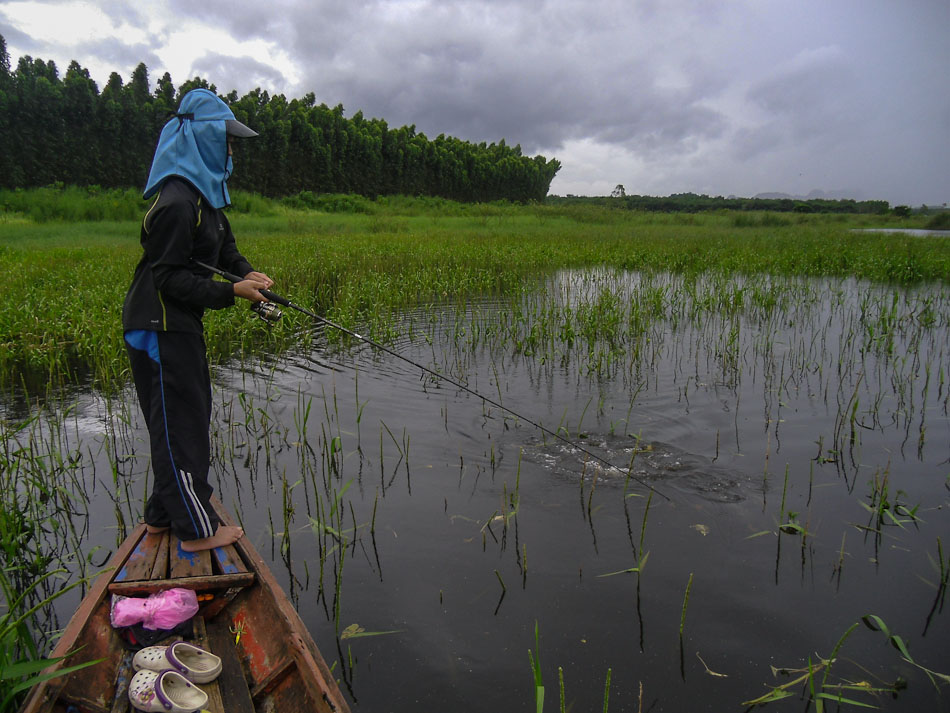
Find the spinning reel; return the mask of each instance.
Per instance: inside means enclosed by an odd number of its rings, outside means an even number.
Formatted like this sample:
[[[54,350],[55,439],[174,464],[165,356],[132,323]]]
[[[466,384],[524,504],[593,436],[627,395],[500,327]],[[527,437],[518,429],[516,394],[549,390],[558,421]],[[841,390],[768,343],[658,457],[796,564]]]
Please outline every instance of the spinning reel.
[[[282,316],[282,312],[276,304],[272,302],[256,302],[251,305],[251,309],[260,319],[269,324],[277,322]]]

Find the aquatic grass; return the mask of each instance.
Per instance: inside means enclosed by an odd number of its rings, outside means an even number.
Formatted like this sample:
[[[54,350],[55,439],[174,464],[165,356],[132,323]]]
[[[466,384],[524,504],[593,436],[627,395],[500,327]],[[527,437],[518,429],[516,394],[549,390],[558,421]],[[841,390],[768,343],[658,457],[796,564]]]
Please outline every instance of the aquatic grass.
[[[242,249],[254,264],[276,277],[279,292],[345,326],[369,325],[372,336],[390,338],[394,311],[408,306],[489,294],[521,294],[527,282],[555,269],[603,266],[647,272],[671,270],[686,275],[720,273],[853,276],[889,282],[945,281],[950,272],[950,241],[848,233],[847,223],[817,219],[805,225],[734,230],[727,216],[703,216],[689,224],[666,225],[631,213],[602,224],[579,223],[559,216],[539,226],[537,208],[507,207],[503,224],[484,224],[461,209],[452,215],[415,213],[398,220],[398,230],[381,230],[367,215],[314,213],[284,208],[232,215]],[[0,322],[0,380],[8,386],[17,383],[21,373],[42,384],[46,375],[61,374],[68,382],[90,380],[102,387],[125,384],[128,378],[117,315],[139,253],[137,221],[120,222],[0,223],[0,264],[9,278],[3,286],[8,304],[29,305],[29,310],[6,310]],[[621,323],[641,333],[657,310],[656,298],[636,302],[638,314],[623,316],[628,307],[609,291],[597,295],[590,304],[562,310],[565,320],[560,331],[529,333],[522,349],[533,350],[557,333],[568,342],[595,345],[591,358],[594,369],[608,369],[625,348],[644,348],[645,340],[627,344],[618,328]],[[221,362],[263,348],[279,351],[306,337],[295,315],[266,330],[239,309],[213,313],[207,319],[207,341],[212,361]],[[730,298],[732,311],[743,309],[747,295],[741,289]],[[734,332],[729,330],[723,347],[735,365]],[[343,345],[349,338],[328,332],[324,338]]]
[[[535,643],[535,649],[533,653],[530,647],[528,651],[529,663],[532,671],[534,684],[534,693],[536,713],[542,713],[544,701],[544,690],[540,659],[540,639],[538,623],[539,622],[535,621],[534,633]]]
[[[565,689],[563,672],[563,668],[559,666],[558,669],[559,697],[560,709],[560,713],[566,713],[567,709],[566,704]]]
[[[51,569],[68,566],[77,567],[83,573],[87,562],[74,556],[82,536],[73,520],[73,515],[80,515],[87,497],[81,484],[83,455],[79,446],[70,444],[64,432],[64,421],[69,414],[38,410],[25,421],[11,424],[0,420],[0,556],[4,568],[18,591],[33,591],[30,586],[32,579]]]
[[[320,399],[323,403],[321,418],[313,407],[314,396],[297,387],[294,412],[286,418],[293,426],[284,426],[279,414],[280,391],[273,389],[272,377],[264,373],[263,382],[267,385],[262,392],[240,391],[222,403],[223,417],[212,422],[212,445],[223,456],[217,464],[224,469],[230,461],[241,461],[247,476],[232,478],[238,486],[243,479],[253,492],[257,490],[259,478],[279,499],[276,515],[269,507],[267,514],[272,535],[272,558],[277,547],[290,577],[289,595],[296,604],[298,587],[310,589],[311,565],[316,565],[314,573],[316,600],[322,604],[328,620],[333,622],[340,654],[341,675],[351,685],[355,661],[349,648],[344,653],[341,641],[352,636],[342,636],[344,611],[343,600],[345,574],[348,562],[362,550],[370,567],[381,569],[375,538],[377,499],[370,522],[361,522],[350,496],[358,478],[347,475],[345,467],[346,452],[336,390],[322,387]],[[309,529],[317,544],[303,556],[290,554],[296,539],[293,524],[299,507],[306,509],[307,524],[296,531]],[[368,526],[371,532],[373,555],[364,544],[362,534]],[[307,581],[302,585],[293,571],[302,562]],[[281,455],[289,451],[290,465]],[[295,473],[295,479],[287,476],[289,472]],[[275,522],[283,527],[278,533]]]
[[[912,657],[903,638],[893,633],[879,616],[872,614],[863,616],[861,621],[865,626],[873,631],[879,631],[885,636],[889,644],[899,651],[902,659],[925,673],[938,692],[941,685],[950,684],[950,675],[934,671],[919,664]]]
[[[535,706],[536,713],[543,713],[545,694],[545,689],[541,667],[540,654],[540,636],[538,623],[535,619],[534,635],[535,643],[535,649],[528,648],[529,663],[533,678]],[[569,709],[566,702],[564,676],[563,667],[558,666],[558,675],[559,710],[564,713]],[[610,692],[611,688],[612,668],[608,667],[605,679],[603,699],[603,713],[608,713]],[[642,683],[641,685],[641,697],[642,695]]]
[[[603,713],[608,713],[609,697],[610,693],[611,681],[612,669],[608,668],[606,675],[604,691],[604,696]]]
[[[941,593],[945,593],[950,582],[950,555],[945,560],[941,538],[937,536],[937,555],[935,567],[939,572],[938,587]]]
[[[76,665],[49,670],[69,657],[73,652],[60,657],[48,658],[41,656],[39,646],[35,643],[28,624],[38,611],[49,606],[59,597],[86,581],[81,578],[63,586],[55,586],[51,594],[30,605],[28,604],[42,587],[66,574],[66,570],[58,569],[40,574],[24,589],[16,588],[7,576],[9,570],[0,568],[0,583],[4,596],[4,610],[0,616],[0,712],[16,709],[28,689],[37,684],[100,663],[103,659],[93,660]]]
[[[654,492],[652,490],[648,493],[641,524],[639,544],[634,551],[634,556],[636,563],[633,567],[598,575],[600,577],[607,577],[622,574],[636,573],[639,576],[641,576],[650,553],[644,550],[645,535],[648,516]],[[624,501],[625,507],[627,499],[632,496],[626,495]]]
[[[812,701],[819,712],[823,710],[825,694],[824,688],[828,673],[835,660],[835,655],[845,641],[857,627],[856,622],[840,637],[833,650],[832,656],[827,659],[820,659],[816,665],[812,661],[811,656],[807,656],[807,666],[803,668],[781,668],[771,667],[773,676],[799,674],[798,676],[787,683],[772,687],[767,693],[759,697],[742,702],[743,706],[758,706],[776,702],[796,695],[793,689],[800,684],[804,684]],[[822,684],[816,689],[816,678],[818,673],[823,673]],[[893,693],[894,689],[884,689],[874,688],[867,691],[871,693],[877,693],[883,690]],[[839,695],[838,703],[854,703],[854,701],[841,699]],[[858,703],[857,705],[867,706],[866,704]]]
[[[889,471],[885,470],[883,474],[876,472],[871,482],[871,491],[868,497],[869,502],[859,501],[860,505],[870,513],[870,519],[865,529],[868,533],[873,532],[880,536],[885,525],[892,525],[903,529],[906,523],[918,524],[919,518],[917,514],[919,504],[911,507],[901,502],[901,498],[907,494],[898,489],[892,496],[891,492]]]
[[[54,410],[35,407],[29,417],[19,421],[0,418],[0,587],[4,593],[0,618],[0,710],[9,710],[17,704],[25,690],[34,684],[83,667],[88,664],[47,672],[47,668],[63,660],[46,658],[43,654],[58,627],[54,608],[55,602],[74,589],[88,585],[95,549],[83,553],[82,543],[88,526],[88,516],[84,514],[88,496],[84,482],[90,453],[67,433],[73,413],[72,406],[60,405]],[[103,443],[103,448],[115,448],[119,439],[113,431],[113,438]]]
[[[397,633],[401,633],[405,630],[367,631],[362,627],[354,623],[346,627],[340,634],[340,638],[344,640],[350,639],[388,635]]]
[[[868,708],[877,707],[864,700],[846,697],[857,695],[875,697],[887,694],[895,697],[906,684],[900,677],[892,683],[883,685],[874,685],[865,680],[857,681],[842,677],[838,682],[830,680],[832,669],[838,660],[840,652],[846,641],[863,622],[865,628],[883,633],[890,645],[899,652],[900,658],[905,662],[923,671],[938,691],[941,685],[950,684],[950,675],[934,671],[919,664],[912,657],[903,639],[890,631],[881,617],[870,613],[852,624],[837,640],[828,658],[819,658],[817,662],[812,661],[811,656],[807,656],[807,666],[803,668],[772,668],[773,676],[798,674],[795,678],[783,684],[771,687],[769,691],[761,696],[743,702],[742,706],[759,706],[806,693],[819,713],[823,712],[827,703]],[[802,693],[797,695],[793,689],[800,685],[804,687]]]
[[[831,578],[835,580],[836,584],[836,589],[840,587],[840,583],[844,565],[846,532],[843,532],[837,560],[834,566],[833,566]]]
[[[317,586],[317,596],[327,608],[328,602],[325,580],[327,563],[332,556],[333,600],[328,611],[332,611],[332,618],[338,635],[341,625],[343,573],[347,550],[350,545],[355,545],[357,533],[360,528],[354,521],[352,528],[344,527],[344,495],[354,481],[350,480],[339,491],[333,490],[328,502],[317,493],[316,517],[310,517],[310,526],[318,544],[319,568]]]
[[[681,613],[679,630],[679,634],[681,645],[682,646],[683,633],[684,631],[687,609],[689,601],[690,592],[693,580],[693,574],[691,571],[685,591]]]
[[[950,557],[944,559],[943,547],[941,538],[937,536],[937,556],[935,562],[928,552],[928,558],[938,575],[937,582],[933,585],[936,590],[936,593],[933,604],[926,618],[924,629],[925,635],[936,613],[942,613],[948,588],[950,585]]]
[[[693,574],[691,571],[685,590],[680,617],[679,634],[678,640],[679,644],[680,668],[681,677],[685,678],[685,655],[684,632],[687,610],[693,579]]]

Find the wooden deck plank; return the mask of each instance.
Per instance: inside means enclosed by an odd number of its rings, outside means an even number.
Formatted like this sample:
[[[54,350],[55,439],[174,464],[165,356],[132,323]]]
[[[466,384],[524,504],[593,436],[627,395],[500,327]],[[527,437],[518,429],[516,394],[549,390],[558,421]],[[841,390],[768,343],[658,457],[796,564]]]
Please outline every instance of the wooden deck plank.
[[[126,651],[116,671],[115,692],[113,702],[109,713],[128,713],[131,707],[128,695],[129,686],[131,679],[135,673],[132,666],[132,659],[134,654],[130,651]]]
[[[223,574],[232,574],[249,571],[245,565],[236,549],[232,544],[226,546],[217,548],[212,551],[213,560],[216,567],[217,571]]]
[[[223,702],[219,676],[216,680],[203,684],[197,684],[208,696],[208,701],[204,708],[209,713],[231,713]],[[204,618],[199,615],[193,618],[194,643],[200,647],[217,655],[210,643]]]
[[[108,587],[108,592],[128,596],[157,592],[176,587],[191,589],[197,591],[210,591],[247,586],[254,582],[255,576],[253,571],[230,575],[190,576],[172,579],[154,580],[144,580],[112,583]]]
[[[150,578],[158,552],[161,535],[150,534],[146,533],[140,540],[120,570],[115,577],[115,581],[122,581],[144,579]]]
[[[168,575],[170,533],[166,532],[160,536],[152,571],[143,579],[165,579]]]
[[[180,540],[172,534],[169,539],[169,578],[196,577],[212,575],[211,555],[210,551],[188,552],[182,549]]]
[[[243,672],[242,666],[234,646],[234,635],[230,633],[228,622],[223,617],[218,619],[207,622],[207,631],[209,644],[211,651],[222,659],[222,672],[218,679],[220,689],[225,709],[228,713],[255,713],[255,708]]]

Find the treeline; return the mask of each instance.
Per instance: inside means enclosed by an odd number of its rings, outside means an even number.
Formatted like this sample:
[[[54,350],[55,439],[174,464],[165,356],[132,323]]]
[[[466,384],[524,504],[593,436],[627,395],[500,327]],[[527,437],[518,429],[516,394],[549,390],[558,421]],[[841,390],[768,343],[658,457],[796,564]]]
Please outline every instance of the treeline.
[[[742,198],[701,195],[690,193],[681,193],[663,197],[632,195],[615,195],[610,197],[550,196],[546,199],[546,204],[555,205],[586,204],[632,210],[659,212],[685,212],[690,213],[719,210],[822,213],[885,214],[890,210],[888,201],[879,200],[857,201],[850,199],[837,200],[829,199],[814,199],[802,200],[790,198]]]
[[[239,119],[259,132],[260,137],[242,142],[235,158],[236,168],[229,186],[275,198],[301,192],[431,196],[463,201],[543,201],[560,166],[558,160],[523,156],[520,146],[507,146],[505,142],[476,144],[441,135],[431,140],[412,126],[391,129],[383,119],[365,119],[360,111],[346,119],[343,107],[317,104],[314,94],[292,100],[257,89],[239,98],[235,91],[223,97]],[[58,184],[111,188],[144,187],[158,134],[183,94],[194,87],[217,88],[198,76],[176,88],[167,71],[151,90],[146,66],[139,63],[127,84],[114,71],[101,92],[87,70],[73,60],[61,78],[54,62],[23,56],[12,70],[5,40],[0,35],[0,188],[27,188]]]

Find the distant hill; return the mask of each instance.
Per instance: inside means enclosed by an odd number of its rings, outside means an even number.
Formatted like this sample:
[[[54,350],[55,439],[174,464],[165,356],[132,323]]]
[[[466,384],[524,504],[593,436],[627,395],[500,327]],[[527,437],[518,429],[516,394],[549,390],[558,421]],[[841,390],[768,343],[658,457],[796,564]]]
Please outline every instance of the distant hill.
[[[803,200],[865,200],[865,196],[859,191],[844,189],[838,189],[827,191],[819,189],[814,189],[806,195],[795,195],[778,192],[768,192],[756,194],[753,198],[760,199],[780,199]]]
[[[715,210],[762,211],[808,213],[848,213],[887,214],[890,208],[887,201],[879,200],[857,201],[853,199],[815,198],[797,198],[781,193],[763,193],[751,198],[712,196],[689,193],[673,194],[667,197],[632,195],[616,195],[610,196],[577,196],[569,194],[563,197],[554,195],[547,196],[545,203],[549,205],[583,204],[590,205],[599,205],[635,210],[661,212],[695,212]]]

